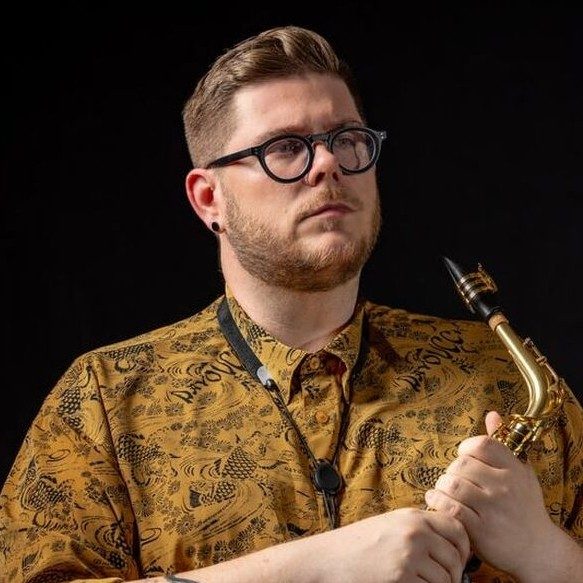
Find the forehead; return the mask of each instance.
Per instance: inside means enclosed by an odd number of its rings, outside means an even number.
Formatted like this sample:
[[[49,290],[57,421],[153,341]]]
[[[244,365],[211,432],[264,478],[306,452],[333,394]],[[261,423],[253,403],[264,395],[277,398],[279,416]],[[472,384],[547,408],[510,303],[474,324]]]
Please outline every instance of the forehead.
[[[326,74],[310,74],[280,79],[270,80],[254,84],[238,91],[233,100],[233,109],[235,116],[235,127],[230,143],[234,145],[238,143],[245,145],[249,138],[268,135],[281,131],[293,131],[310,133],[324,130],[341,123],[361,121],[356,105],[345,83],[340,78]]]

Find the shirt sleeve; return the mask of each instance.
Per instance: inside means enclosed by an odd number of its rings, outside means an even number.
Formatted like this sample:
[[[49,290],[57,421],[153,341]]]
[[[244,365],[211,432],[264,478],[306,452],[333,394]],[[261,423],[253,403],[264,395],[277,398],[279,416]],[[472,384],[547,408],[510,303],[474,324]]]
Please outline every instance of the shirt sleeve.
[[[138,568],[133,554],[135,522],[124,483],[118,469],[101,394],[104,381],[98,360],[86,354],[74,362],[47,397],[27,433],[0,494],[0,570],[12,583],[36,583],[72,580],[112,583],[139,578]]]
[[[569,387],[565,386],[565,399],[553,428],[541,438],[540,442],[529,456],[537,471],[549,513],[555,522],[579,541],[583,541],[583,408],[577,398]]]

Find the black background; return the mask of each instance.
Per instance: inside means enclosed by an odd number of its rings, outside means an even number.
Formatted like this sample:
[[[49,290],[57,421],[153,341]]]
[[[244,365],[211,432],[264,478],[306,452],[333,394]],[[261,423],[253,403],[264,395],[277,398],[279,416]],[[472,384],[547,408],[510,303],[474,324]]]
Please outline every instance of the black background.
[[[420,3],[343,2],[225,5],[193,3],[145,6],[61,4],[52,10],[24,5],[2,19],[3,101],[1,216],[1,271],[4,290],[0,483],[4,480],[18,447],[44,396],[78,354],[190,316],[223,291],[213,236],[199,222],[187,203],[183,180],[190,167],[179,114],[185,100],[213,58],[235,42],[268,27],[284,24],[306,25],[324,34],[352,65],[360,83],[371,127],[389,131],[379,166],[385,226],[378,249],[363,274],[363,292],[373,300],[414,311],[470,318],[441,262],[444,254],[473,267],[479,260],[496,280],[507,316],[518,333],[531,337],[582,400],[581,339],[583,312],[579,280],[582,266],[583,20],[578,10],[551,3],[508,2]]]

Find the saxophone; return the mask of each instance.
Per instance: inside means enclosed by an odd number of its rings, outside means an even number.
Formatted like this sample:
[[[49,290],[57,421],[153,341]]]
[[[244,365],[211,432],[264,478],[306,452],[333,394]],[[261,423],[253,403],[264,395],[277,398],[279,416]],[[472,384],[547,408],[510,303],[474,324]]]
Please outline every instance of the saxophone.
[[[449,258],[443,257],[445,264],[463,301],[472,313],[481,317],[497,335],[507,349],[525,381],[529,392],[529,403],[526,411],[511,413],[495,430],[492,437],[508,447],[517,458],[525,462],[528,450],[554,422],[566,396],[565,383],[550,366],[546,358],[537,348],[530,338],[522,340],[510,325],[497,300],[497,286],[493,280],[479,263],[475,272],[467,272]],[[474,554],[466,564],[461,583],[471,583],[471,573],[479,568],[481,560]]]
[[[566,395],[564,379],[560,378],[530,338],[522,340],[510,325],[497,300],[497,285],[479,263],[476,271],[468,272],[448,258],[444,257],[444,261],[462,299],[472,313],[481,317],[497,335],[507,349],[525,381],[529,392],[529,405],[523,413],[514,412],[497,428],[492,437],[510,448],[514,455],[524,460],[529,448],[553,423],[564,401]]]

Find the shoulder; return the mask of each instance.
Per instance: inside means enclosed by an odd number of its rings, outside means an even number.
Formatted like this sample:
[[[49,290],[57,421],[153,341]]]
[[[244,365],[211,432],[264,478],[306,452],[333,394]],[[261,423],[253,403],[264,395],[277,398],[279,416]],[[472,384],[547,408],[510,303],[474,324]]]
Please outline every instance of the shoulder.
[[[124,340],[99,347],[90,352],[95,353],[109,353],[128,350],[133,347],[142,345],[161,346],[169,343],[178,346],[182,342],[186,341],[190,343],[194,340],[201,339],[214,333],[218,327],[216,317],[216,312],[221,298],[220,297],[200,311],[184,319],[154,329]]]
[[[207,360],[224,348],[225,341],[219,329],[216,312],[221,296],[203,309],[189,317],[157,328],[123,340],[98,347],[77,356],[66,371],[61,381],[66,381],[87,373],[88,367],[99,376],[108,376],[108,383],[114,378],[138,374],[142,375],[168,369],[175,362],[181,369],[184,362],[194,363],[198,360]]]
[[[442,387],[435,397],[461,398],[460,406],[469,407],[470,398],[476,411],[495,409],[503,413],[512,410],[524,410],[529,394],[523,378],[509,351],[495,332],[483,320],[455,319],[391,308],[368,302],[365,309],[368,319],[368,337],[371,348],[371,359],[380,370],[380,361],[393,367],[396,379],[410,379],[416,388],[423,387],[431,393],[431,387]]]
[[[365,307],[368,323],[368,339],[371,346],[378,353],[391,356],[403,363],[425,367],[430,365],[459,367],[461,371],[479,370],[488,376],[505,377],[517,379],[517,369],[509,352],[495,332],[483,320],[456,319],[414,312],[367,302]]]
[[[384,336],[397,339],[402,338],[416,339],[420,341],[427,341],[436,336],[440,336],[444,338],[451,338],[458,337],[463,338],[466,342],[492,344],[497,344],[494,334],[487,324],[481,320],[457,319],[415,312],[399,308],[395,308],[366,301],[365,310],[370,327]]]

